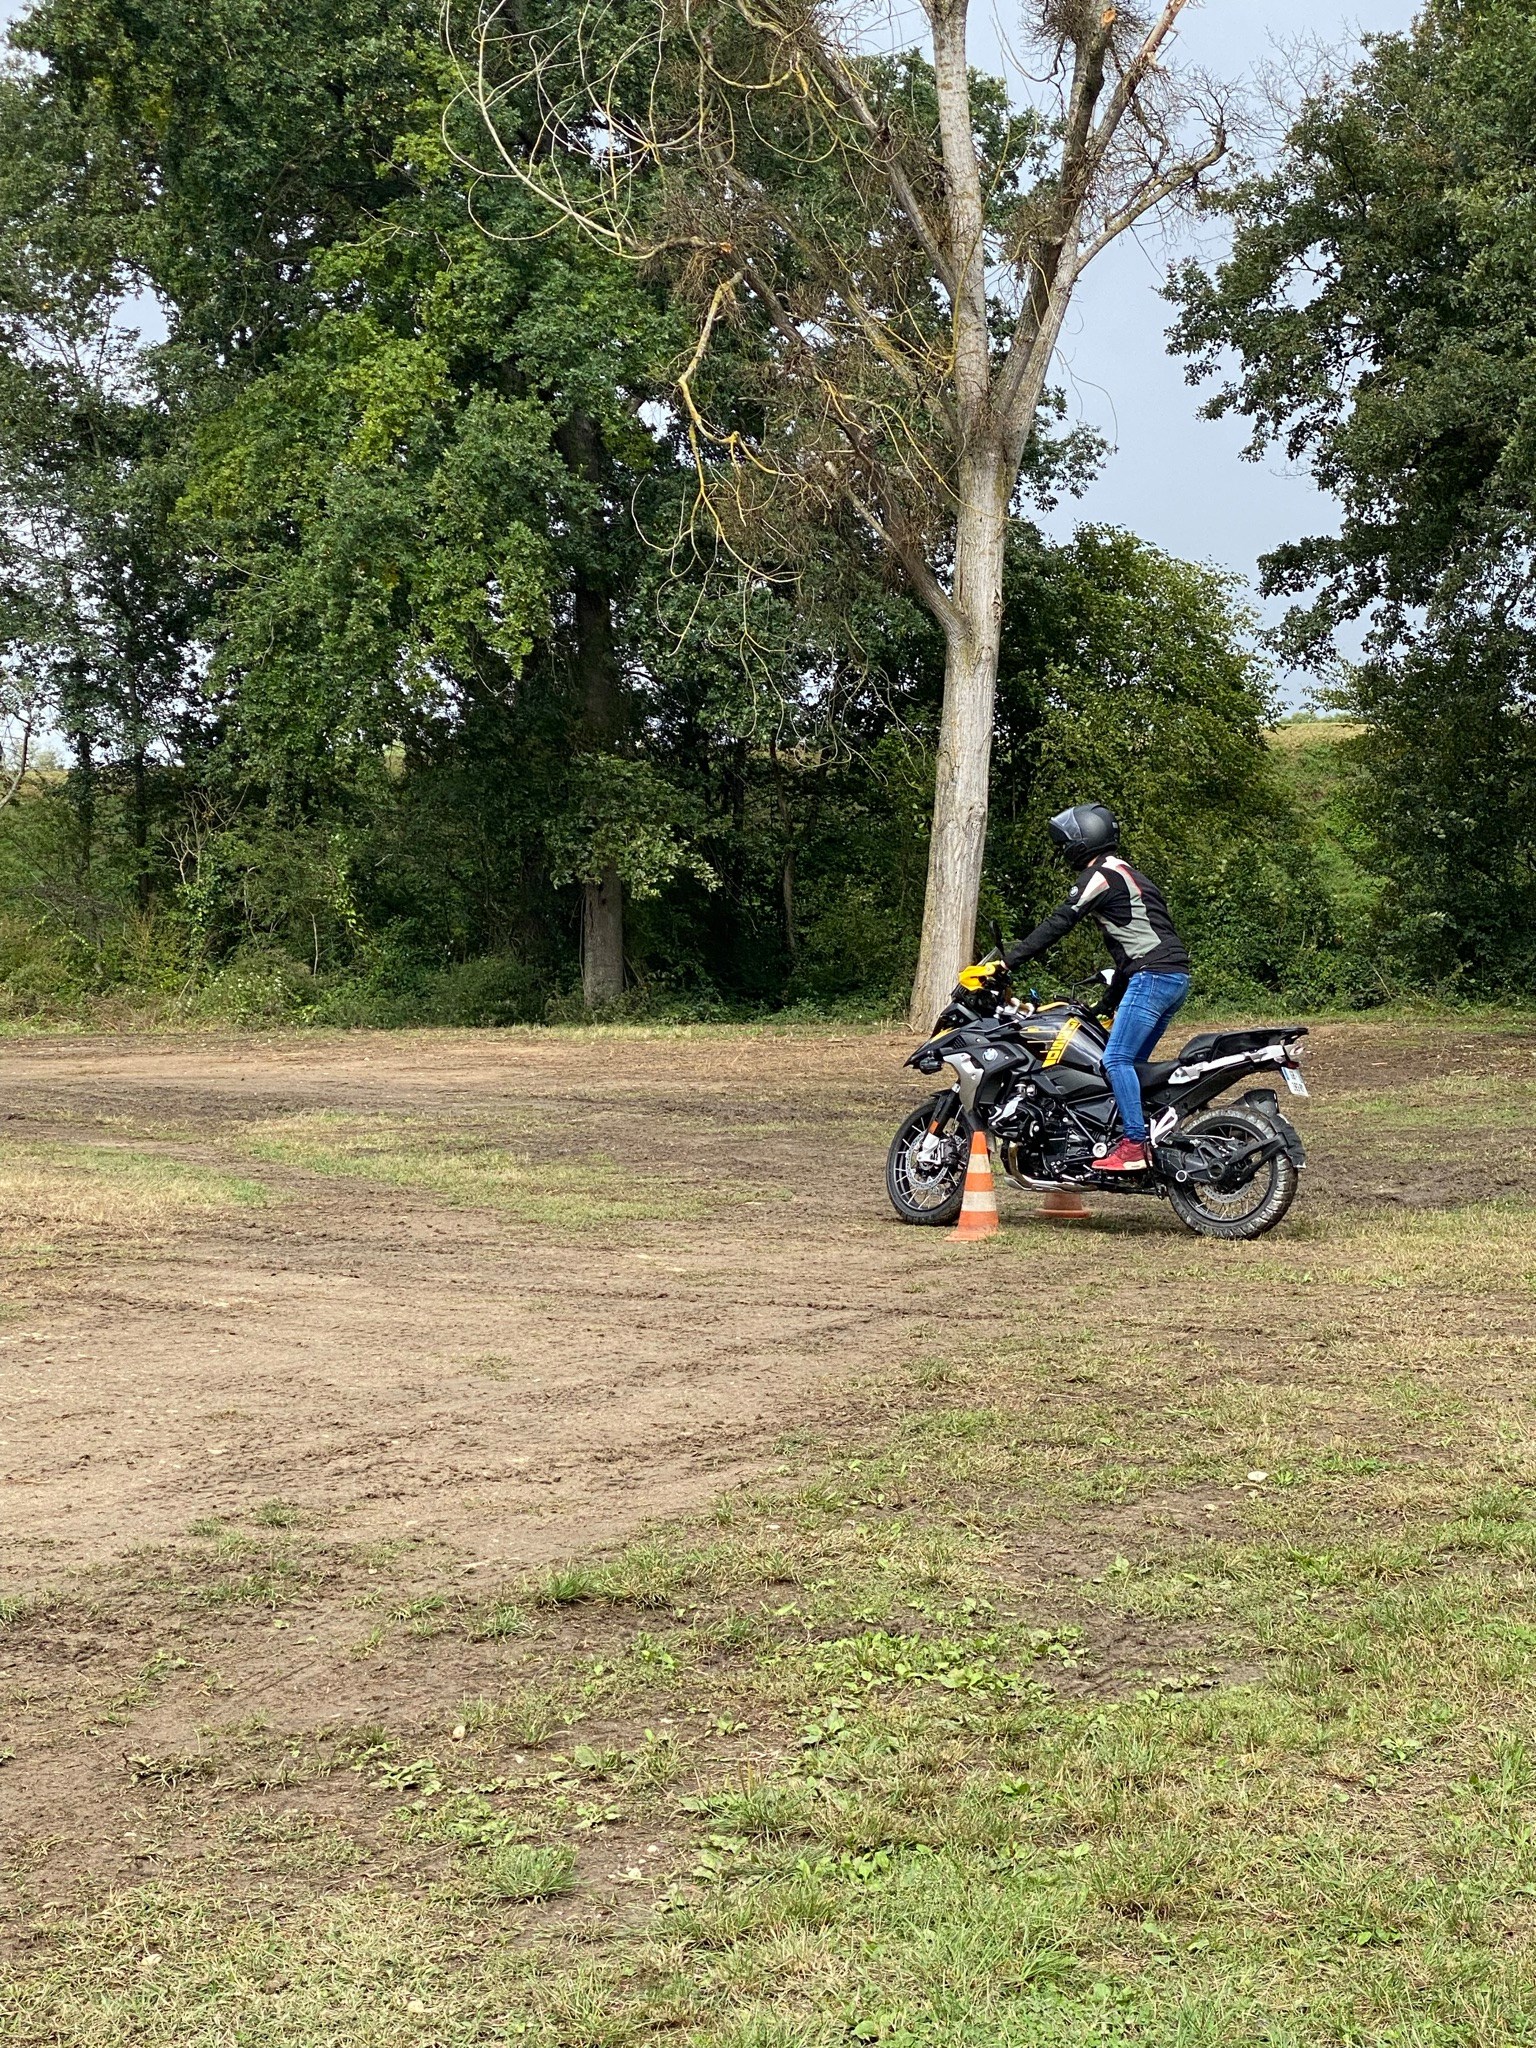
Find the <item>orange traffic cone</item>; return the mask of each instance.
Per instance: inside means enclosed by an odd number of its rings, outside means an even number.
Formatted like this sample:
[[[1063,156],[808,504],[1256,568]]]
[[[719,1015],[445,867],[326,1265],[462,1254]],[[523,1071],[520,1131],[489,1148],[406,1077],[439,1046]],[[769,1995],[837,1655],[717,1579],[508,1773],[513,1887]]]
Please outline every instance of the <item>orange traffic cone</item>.
[[[1057,1222],[1088,1220],[1092,1214],[1080,1192],[1074,1189],[1057,1187],[1050,1190],[1038,1214],[1040,1219]]]
[[[998,1232],[999,1216],[988,1143],[984,1132],[976,1131],[972,1137],[961,1211],[952,1238],[966,1241],[984,1238]]]

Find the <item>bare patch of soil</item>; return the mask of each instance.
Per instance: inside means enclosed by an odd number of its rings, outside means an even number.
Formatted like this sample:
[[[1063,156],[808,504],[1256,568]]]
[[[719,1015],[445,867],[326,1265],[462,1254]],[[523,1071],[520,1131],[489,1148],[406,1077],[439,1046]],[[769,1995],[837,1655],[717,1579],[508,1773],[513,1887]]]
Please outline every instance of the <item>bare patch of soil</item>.
[[[359,1538],[409,1532],[444,1543],[467,1563],[526,1564],[591,1547],[689,1503],[759,1464],[779,1431],[829,1416],[915,1355],[965,1338],[974,1306],[943,1233],[896,1226],[880,1186],[886,1134],[921,1085],[900,1066],[910,1041],[889,1034],[585,1036],[506,1032],[212,1041],[29,1040],[0,1053],[1,1135],[67,1143],[150,1142],[171,1158],[237,1169],[272,1188],[274,1206],[182,1220],[160,1242],[63,1244],[49,1263],[6,1276],[13,1318],[0,1327],[0,1564],[23,1585],[279,1497]],[[1444,1073],[1534,1075],[1532,1041],[1513,1034],[1462,1036],[1442,1027],[1329,1025],[1318,1031],[1309,1065],[1316,1101],[1299,1107],[1314,1159],[1297,1214],[1362,1200],[1421,1203],[1536,1189],[1536,1155],[1519,1127],[1473,1133],[1472,1160],[1401,1159],[1391,1138],[1333,1106],[1342,1091],[1382,1093]],[[239,1145],[275,1119],[311,1111],[412,1118],[428,1129],[551,1159],[617,1161],[702,1214],[577,1229],[523,1222],[360,1178],[334,1179],[252,1159]],[[1122,1199],[1097,1203],[1103,1232],[1181,1234],[1162,1205]],[[1007,1193],[1009,1221],[1028,1219],[1033,1201]],[[1042,1231],[1042,1259],[1055,1266],[1060,1245]]]
[[[529,1568],[600,1549],[772,1467],[782,1438],[860,1425],[914,1403],[924,1359],[973,1357],[1010,1331],[1071,1359],[1091,1333],[1098,1366],[1041,1380],[1040,1419],[1094,1409],[1115,1354],[1182,1332],[1189,1394],[1233,1371],[1289,1385],[1304,1358],[1347,1410],[1358,1372],[1337,1334],[1396,1311],[1298,1294],[1293,1271],[1188,1238],[1160,1203],[1095,1197],[1095,1223],[1066,1233],[1034,1222],[1035,1197],[1004,1192],[1005,1241],[976,1254],[891,1218],[880,1181],[889,1129],[927,1085],[902,1069],[909,1038],[862,1030],[821,1035],[454,1033],[246,1039],[32,1039],[0,1051],[0,1139],[86,1160],[105,1148],[254,1181],[268,1203],[182,1212],[136,1234],[72,1229],[8,1263],[0,1338],[0,1596],[52,1598],[0,1633],[0,1835],[29,1844],[35,1865],[118,1882],[201,1852],[202,1815],[215,1794],[244,1801],[279,1846],[286,1826],[324,1829],[337,1801],[334,1745],[373,1725],[439,1735],[460,1701],[506,1689],[514,1652],[464,1625],[483,1592]],[[1517,1109],[1418,1148],[1350,1103],[1479,1077],[1518,1092],[1536,1076],[1530,1034],[1347,1024],[1316,1031],[1308,1067],[1315,1098],[1296,1112],[1314,1158],[1296,1215],[1323,1219],[1359,1205],[1441,1206],[1500,1193],[1536,1198],[1536,1153]],[[541,1220],[405,1180],[305,1167],[263,1142],[273,1129],[320,1116],[560,1168],[563,1188],[635,1183],[649,1213],[606,1220]],[[1231,1497],[1194,1486],[1032,1535],[1006,1577],[1042,1599],[1112,1561],[1118,1544],[1157,1522],[1226,1524]],[[1514,1300],[1477,1312],[1494,1376],[1527,1377],[1530,1306]],[[351,1884],[400,1851],[361,1839],[354,1825],[334,1881]],[[1441,1305],[1402,1346],[1455,1341],[1465,1311]],[[1105,1673],[1141,1669],[1154,1645],[1129,1637],[1104,1658]]]

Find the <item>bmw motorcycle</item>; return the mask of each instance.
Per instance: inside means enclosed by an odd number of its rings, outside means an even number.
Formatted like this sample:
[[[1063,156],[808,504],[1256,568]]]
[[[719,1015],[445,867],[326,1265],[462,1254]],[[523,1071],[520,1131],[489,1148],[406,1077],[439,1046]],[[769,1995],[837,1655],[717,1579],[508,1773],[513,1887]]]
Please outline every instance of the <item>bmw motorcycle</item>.
[[[1175,1059],[1138,1065],[1148,1125],[1148,1170],[1103,1175],[1095,1167],[1121,1135],[1117,1108],[1102,1065],[1109,1023],[1090,999],[1045,1003],[1015,997],[1007,970],[1000,965],[981,989],[958,990],[928,1039],[905,1063],[928,1076],[950,1068],[952,1084],[911,1111],[892,1140],[885,1173],[890,1200],[904,1223],[951,1224],[960,1211],[972,1134],[983,1130],[1005,1176],[1027,1189],[1070,1188],[1165,1198],[1186,1228],[1208,1237],[1251,1240],[1278,1225],[1292,1204],[1306,1159],[1302,1142],[1271,1088],[1251,1087],[1233,1101],[1215,1101],[1234,1085],[1277,1072],[1293,1096],[1309,1093],[1298,1066],[1303,1026],[1202,1033],[1188,1040]]]

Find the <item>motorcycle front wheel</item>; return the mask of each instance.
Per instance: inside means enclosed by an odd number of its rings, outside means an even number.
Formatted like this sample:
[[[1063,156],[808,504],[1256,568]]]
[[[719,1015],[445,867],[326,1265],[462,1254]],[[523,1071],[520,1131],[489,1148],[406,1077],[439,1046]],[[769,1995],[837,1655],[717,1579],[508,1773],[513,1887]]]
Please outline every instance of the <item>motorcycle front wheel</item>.
[[[1224,1191],[1216,1183],[1196,1181],[1168,1185],[1169,1203],[1186,1227],[1203,1236],[1233,1240],[1253,1240],[1274,1227],[1284,1218],[1296,1194],[1299,1182],[1296,1166],[1283,1151],[1265,1162],[1248,1182],[1239,1188]],[[1241,1146],[1267,1141],[1280,1135],[1270,1119],[1250,1108],[1214,1108],[1190,1119],[1180,1127],[1180,1135],[1214,1140]]]
[[[952,1091],[946,1091],[917,1106],[899,1127],[891,1143],[886,1163],[886,1186],[891,1203],[902,1222],[921,1225],[944,1225],[954,1223],[962,1206],[971,1132],[969,1124]]]

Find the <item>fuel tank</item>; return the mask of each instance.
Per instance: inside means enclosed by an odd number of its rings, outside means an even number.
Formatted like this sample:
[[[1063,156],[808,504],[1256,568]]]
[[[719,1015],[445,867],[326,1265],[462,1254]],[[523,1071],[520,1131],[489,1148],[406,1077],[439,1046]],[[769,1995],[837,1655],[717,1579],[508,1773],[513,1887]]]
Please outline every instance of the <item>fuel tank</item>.
[[[1107,1036],[1103,1028],[1063,1002],[1043,1007],[1031,1016],[1020,1020],[1015,1028],[1045,1068],[1075,1070],[1096,1073],[1100,1070]]]

